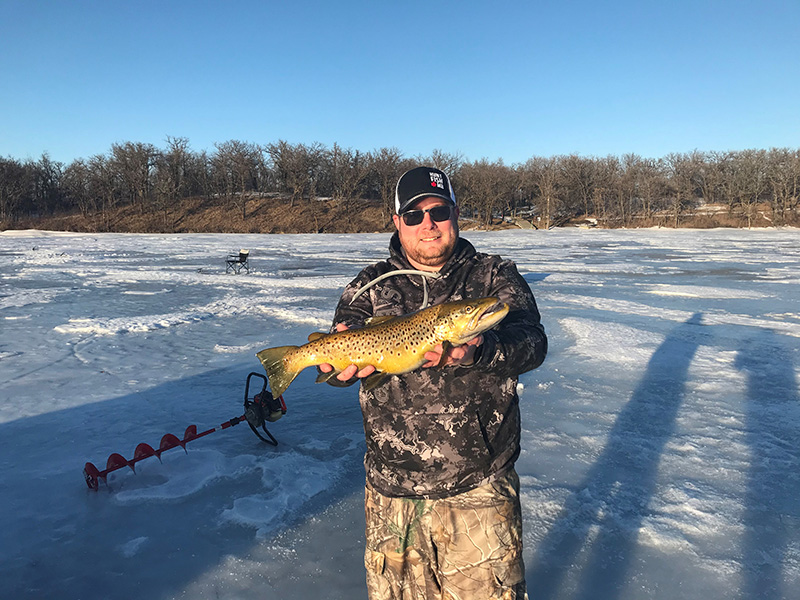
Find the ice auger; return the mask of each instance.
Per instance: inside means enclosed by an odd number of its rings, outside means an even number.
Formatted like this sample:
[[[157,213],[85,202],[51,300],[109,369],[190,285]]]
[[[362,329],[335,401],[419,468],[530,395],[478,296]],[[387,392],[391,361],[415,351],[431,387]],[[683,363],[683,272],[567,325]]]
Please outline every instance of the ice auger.
[[[135,463],[154,455],[160,462],[162,453],[173,448],[180,447],[186,451],[186,444],[221,429],[226,429],[246,421],[254,433],[264,442],[277,447],[278,442],[266,427],[266,422],[275,422],[286,414],[287,408],[282,396],[275,398],[267,388],[268,382],[267,377],[258,373],[251,373],[247,376],[244,395],[244,414],[229,420],[214,428],[198,433],[196,425],[192,424],[187,427],[182,438],[170,433],[165,434],[161,439],[158,450],[146,443],[141,443],[136,446],[133,457],[130,461],[117,452],[108,457],[105,469],[101,471],[91,462],[86,463],[83,472],[87,486],[93,490],[97,490],[101,479],[105,481],[108,474],[128,466],[135,472]],[[254,376],[264,381],[261,391],[251,397],[250,392],[251,380]],[[259,429],[263,430],[263,436]]]

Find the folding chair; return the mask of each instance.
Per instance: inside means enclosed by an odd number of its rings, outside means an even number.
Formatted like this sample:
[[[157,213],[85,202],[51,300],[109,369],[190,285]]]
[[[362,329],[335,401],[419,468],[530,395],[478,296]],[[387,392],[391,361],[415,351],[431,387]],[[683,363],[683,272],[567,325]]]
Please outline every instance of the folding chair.
[[[243,268],[249,275],[249,250],[243,249],[237,254],[229,254],[226,260],[226,273],[232,272],[238,275]]]

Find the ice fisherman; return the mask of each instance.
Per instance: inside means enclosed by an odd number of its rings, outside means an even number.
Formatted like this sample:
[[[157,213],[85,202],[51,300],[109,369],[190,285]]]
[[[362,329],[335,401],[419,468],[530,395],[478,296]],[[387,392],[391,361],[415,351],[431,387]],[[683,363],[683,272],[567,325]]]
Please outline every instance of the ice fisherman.
[[[394,223],[396,231],[389,244],[389,258],[367,267],[345,288],[334,315],[333,330],[362,327],[369,317],[406,314],[434,304],[493,295],[510,306],[508,315],[498,326],[460,346],[449,347],[439,368],[442,346],[424,356],[429,361],[415,371],[394,377],[368,392],[362,385],[359,395],[366,437],[365,490],[367,588],[370,600],[451,599],[522,599],[527,597],[522,551],[522,524],[518,476],[513,466],[520,453],[520,414],[517,387],[518,375],[542,365],[547,351],[547,340],[532,291],[511,261],[476,251],[472,244],[458,234],[459,209],[449,177],[439,169],[421,165],[401,175],[396,187]],[[346,386],[374,372],[374,367],[350,366],[329,382]],[[393,271],[407,271],[376,281],[379,277]],[[331,372],[331,365],[321,365],[321,371]]]

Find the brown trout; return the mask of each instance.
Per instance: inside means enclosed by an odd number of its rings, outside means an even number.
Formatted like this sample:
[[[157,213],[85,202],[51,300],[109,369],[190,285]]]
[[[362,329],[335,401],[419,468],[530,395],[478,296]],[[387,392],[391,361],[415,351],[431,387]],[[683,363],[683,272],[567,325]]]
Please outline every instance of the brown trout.
[[[302,346],[284,346],[265,349],[256,353],[267,373],[271,391],[275,397],[280,396],[300,372],[307,367],[327,363],[334,367],[333,372],[320,374],[316,382],[326,381],[353,363],[360,368],[373,364],[377,372],[364,379],[366,390],[378,385],[388,376],[406,373],[418,368],[426,362],[424,354],[440,343],[446,350],[449,346],[463,344],[500,322],[509,311],[509,306],[493,297],[479,299],[445,303],[399,317],[374,317],[362,328],[327,334],[315,332],[309,336],[309,343]]]

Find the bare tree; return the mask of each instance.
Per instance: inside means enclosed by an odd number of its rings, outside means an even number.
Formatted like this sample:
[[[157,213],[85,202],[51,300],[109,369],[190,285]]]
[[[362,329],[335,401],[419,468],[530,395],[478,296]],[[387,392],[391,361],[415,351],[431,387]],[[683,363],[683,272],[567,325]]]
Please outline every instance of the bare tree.
[[[112,144],[110,161],[108,167],[115,170],[129,202],[136,206],[143,212],[149,199],[152,188],[152,177],[158,154],[158,150],[151,144],[127,142],[121,144]]]
[[[590,158],[585,158],[574,154],[562,158],[560,162],[563,176],[563,183],[566,190],[566,198],[573,198],[582,207],[584,216],[588,217],[593,210],[591,204],[596,183],[596,175],[597,169],[595,161]]]
[[[672,202],[671,207],[673,227],[679,227],[680,218],[685,212],[696,204],[696,180],[691,157],[685,154],[673,153],[664,158],[668,171],[672,194]]]
[[[794,211],[796,210],[800,188],[800,151],[783,148],[773,148],[766,154],[766,175],[770,191],[769,200],[773,223],[777,225],[784,225],[790,221],[794,221]]]
[[[395,193],[397,181],[403,173],[411,167],[408,161],[404,160],[401,152],[396,148],[383,147],[370,153],[370,171],[375,181],[382,208],[384,221],[388,223],[395,207]]]
[[[631,225],[634,213],[636,212],[638,201],[638,172],[637,168],[642,159],[637,154],[627,154],[622,157],[620,164],[620,169],[615,188],[616,203],[615,212],[623,227],[627,227]]]
[[[315,197],[321,175],[325,150],[324,146],[318,143],[307,146],[303,144],[292,145],[282,139],[275,143],[269,144],[266,148],[271,158],[273,168],[278,184],[282,190],[290,194],[290,208],[294,206],[295,202],[305,197],[311,199]]]
[[[602,158],[595,159],[594,174],[594,184],[592,190],[592,206],[600,221],[607,225],[611,224],[614,215],[611,209],[616,188],[620,173],[620,166],[619,159],[614,156],[610,155]]]
[[[334,142],[333,148],[327,154],[326,166],[332,185],[332,193],[333,199],[346,206],[352,200],[358,196],[361,188],[369,172],[370,162],[367,155],[351,148],[343,149]]]
[[[95,199],[91,193],[90,184],[90,180],[91,174],[86,162],[82,159],[78,159],[69,164],[65,169],[62,178],[62,184],[67,203],[67,207],[77,207],[83,217],[88,216],[92,211],[96,209]]]
[[[258,169],[261,162],[261,148],[251,143],[234,140],[225,142],[215,144],[216,152],[212,160],[216,183],[220,194],[233,204],[240,208],[243,221],[247,216],[246,208],[248,199],[248,192],[256,191],[258,179]]]
[[[735,177],[737,154],[734,152],[724,152],[716,155],[716,167],[720,174],[719,196],[726,206],[729,216],[733,216],[738,205],[739,199]]]
[[[196,153],[190,153],[187,158],[186,179],[186,194],[190,196],[195,195],[210,197],[214,192],[214,184],[212,166],[212,162],[206,151],[201,151]]]
[[[738,153],[734,165],[734,183],[746,223],[748,228],[752,226],[755,215],[756,207],[767,189],[766,152],[762,150],[746,150]]]
[[[490,227],[493,215],[504,208],[509,201],[513,201],[514,191],[516,187],[514,173],[500,161],[490,162],[486,159],[463,164],[459,171],[459,202],[462,207],[475,211],[479,222],[484,227]]]
[[[463,155],[459,153],[449,153],[438,149],[434,149],[430,156],[421,156],[416,158],[416,162],[420,165],[432,166],[446,173],[451,180],[457,178],[459,170],[464,163]]]
[[[637,199],[639,203],[637,211],[648,223],[652,220],[656,212],[666,206],[665,201],[667,194],[667,184],[664,165],[663,161],[646,158],[642,158],[631,166],[632,172],[635,182]]]
[[[534,200],[538,213],[543,220],[542,225],[549,230],[556,222],[562,220],[565,215],[562,210],[560,193],[561,171],[557,157],[533,157],[523,165],[521,171],[523,180],[537,190],[537,195]]]
[[[186,193],[191,152],[189,148],[188,138],[167,136],[167,148],[157,156],[156,163],[154,206],[157,211],[161,212],[163,219],[163,229],[168,230],[174,229],[174,223],[169,220],[170,210],[175,208]]]
[[[0,157],[0,221],[12,223],[16,221],[20,216],[19,212],[23,201],[26,185],[26,177],[25,168],[17,160],[10,158],[4,159]]]
[[[61,190],[61,179],[63,172],[63,163],[52,161],[47,153],[43,153],[39,160],[35,162],[29,161],[25,164],[29,174],[28,178],[29,182],[28,197],[29,211],[35,214],[52,214],[59,208],[63,201],[63,194]]]
[[[703,203],[709,204],[717,202],[719,194],[720,180],[720,171],[714,160],[714,155],[700,152],[696,150],[688,154],[687,158],[688,166],[690,170],[695,189]]]
[[[118,203],[117,189],[119,185],[119,175],[117,170],[111,165],[111,161],[105,155],[95,155],[89,158],[87,165],[89,176],[89,193],[93,203],[100,211],[103,226],[106,230],[110,230],[110,212]]]

